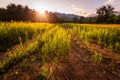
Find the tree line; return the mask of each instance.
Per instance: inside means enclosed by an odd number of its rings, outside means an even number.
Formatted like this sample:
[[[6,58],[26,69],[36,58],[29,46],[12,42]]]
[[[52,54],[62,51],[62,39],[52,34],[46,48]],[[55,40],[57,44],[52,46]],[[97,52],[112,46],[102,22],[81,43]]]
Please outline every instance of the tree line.
[[[10,4],[5,7],[7,8],[0,8],[0,21],[8,21],[6,22],[13,21],[23,21],[38,22],[61,22],[61,18],[60,20],[55,14],[51,12],[45,11],[45,14],[44,15],[46,16],[40,15],[41,14],[33,9],[31,9],[27,6],[23,6],[19,4],[18,5],[14,4]]]
[[[120,24],[120,15],[115,15],[114,7],[113,7],[110,5],[105,5],[103,6],[98,8],[96,12],[97,14],[97,16],[93,17],[81,17],[80,19],[76,18],[76,20],[73,20],[80,23],[107,23]]]
[[[27,6],[23,6],[19,4],[18,5],[14,4],[10,4],[5,7],[7,8],[0,8],[0,21],[4,21],[8,22],[13,21],[25,21],[30,22],[28,21],[33,22],[47,22],[56,23],[67,22],[82,23],[120,23],[120,15],[118,15],[118,16],[114,14],[114,7],[113,7],[110,5],[103,6],[98,8],[96,12],[97,14],[97,16],[93,17],[84,17],[82,16],[79,18],[76,16],[73,17],[72,21],[65,21],[65,20],[58,17],[58,15],[57,17],[55,13],[51,12],[45,11],[44,15],[42,15],[38,12],[33,9],[31,9]]]

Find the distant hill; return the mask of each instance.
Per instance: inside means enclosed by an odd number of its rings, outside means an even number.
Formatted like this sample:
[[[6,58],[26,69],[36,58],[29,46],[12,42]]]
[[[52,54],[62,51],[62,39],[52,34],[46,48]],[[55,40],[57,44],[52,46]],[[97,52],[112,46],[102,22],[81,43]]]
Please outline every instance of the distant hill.
[[[64,19],[66,21],[72,21],[74,17],[76,17],[80,18],[81,16],[73,14],[68,14],[55,12],[55,15],[62,19]]]

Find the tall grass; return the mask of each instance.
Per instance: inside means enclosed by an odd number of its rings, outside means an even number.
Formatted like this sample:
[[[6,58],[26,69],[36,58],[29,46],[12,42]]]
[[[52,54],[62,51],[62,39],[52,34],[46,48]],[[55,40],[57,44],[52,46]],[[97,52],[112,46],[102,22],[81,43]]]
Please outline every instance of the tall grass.
[[[47,24],[31,23],[6,23],[8,28],[7,29],[2,26],[1,29],[1,31],[6,30],[6,34],[1,35],[2,38],[6,37],[6,40],[9,40],[9,38],[12,38],[12,40],[17,42],[18,40],[19,46],[20,47],[15,48],[14,51],[11,51],[7,52],[7,57],[1,61],[0,62],[0,73],[2,73],[6,71],[8,69],[13,65],[17,63],[19,60],[24,59],[25,56],[31,54],[39,53],[39,55],[41,55],[44,61],[47,61],[51,59],[49,58],[53,59],[64,56],[67,52],[68,53],[70,45],[70,35],[66,30],[62,28],[57,25],[53,24]],[[9,41],[0,40],[5,44],[2,45],[6,46],[6,45],[8,46],[9,45],[4,43]],[[32,43],[31,40],[29,43],[29,39],[32,39]],[[17,43],[12,43],[12,45],[14,45]],[[11,35],[10,37],[8,34],[8,32]],[[26,41],[26,43],[25,44],[22,42]],[[15,26],[10,26],[10,25],[14,25]],[[0,46],[2,47],[4,46]]]
[[[5,23],[1,22],[0,25],[0,51],[8,51],[6,50],[18,44],[19,47],[15,48],[13,51],[9,51],[7,52],[7,56],[1,61],[0,62],[0,73],[4,72],[17,62],[25,57],[26,55],[39,53],[38,55],[42,56],[42,57],[44,61],[48,61],[54,59],[62,57],[69,52],[70,46],[71,33],[72,34],[78,34],[83,41],[87,44],[92,43],[105,47],[115,52],[120,53],[120,29],[119,25],[101,25],[93,24],[95,25],[87,24],[57,24],[39,23],[29,23],[19,22]]]
[[[47,33],[43,35],[42,38],[42,42],[44,42],[44,45],[42,49],[42,53],[46,53],[44,54],[49,55],[59,56],[64,55],[69,51],[70,41],[70,34],[62,28],[57,26],[56,27],[46,32]]]
[[[48,28],[48,25],[50,28],[49,24],[42,24],[42,25],[38,23],[26,23],[22,22],[18,23],[16,22],[12,22],[14,23],[0,23],[0,51],[5,51],[11,47],[15,45],[20,43],[20,38],[22,42],[24,42],[28,40],[33,38],[34,37],[35,37],[39,34],[43,32],[44,32],[44,30]]]
[[[84,41],[89,44],[90,43],[92,43],[100,45],[103,47],[105,47],[111,50],[112,51],[119,53],[120,53],[120,25],[96,25],[98,24],[94,25],[86,24],[80,24],[82,25],[77,25],[72,27],[73,30],[79,34],[80,38]]]

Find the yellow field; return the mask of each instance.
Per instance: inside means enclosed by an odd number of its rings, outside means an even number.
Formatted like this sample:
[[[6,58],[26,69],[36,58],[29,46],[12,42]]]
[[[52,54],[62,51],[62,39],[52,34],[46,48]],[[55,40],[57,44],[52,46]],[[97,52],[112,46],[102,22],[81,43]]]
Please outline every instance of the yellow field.
[[[9,68],[15,64],[16,64],[21,60],[22,60],[28,55],[32,54],[36,54],[36,53],[42,56],[42,62],[53,61],[58,61],[66,55],[68,54],[71,48],[71,37],[73,37],[73,35],[79,36],[79,39],[83,41],[87,46],[90,44],[95,44],[104,48],[106,48],[114,53],[120,53],[120,25],[118,24],[76,24],[70,23],[58,24],[40,23],[33,23],[17,22],[5,23],[1,22],[0,25],[0,53],[4,53],[4,57],[1,59],[0,64],[0,73],[6,72]],[[103,56],[101,55],[97,54],[99,55],[97,56]]]

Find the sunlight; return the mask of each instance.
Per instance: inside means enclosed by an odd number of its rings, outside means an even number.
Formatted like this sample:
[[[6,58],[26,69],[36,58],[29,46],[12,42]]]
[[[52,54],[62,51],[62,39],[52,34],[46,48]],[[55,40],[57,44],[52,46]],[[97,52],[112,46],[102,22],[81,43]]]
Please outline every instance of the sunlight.
[[[45,5],[38,5],[40,6],[36,6],[35,9],[36,10],[41,14],[44,14],[45,11],[48,10],[47,6]]]

